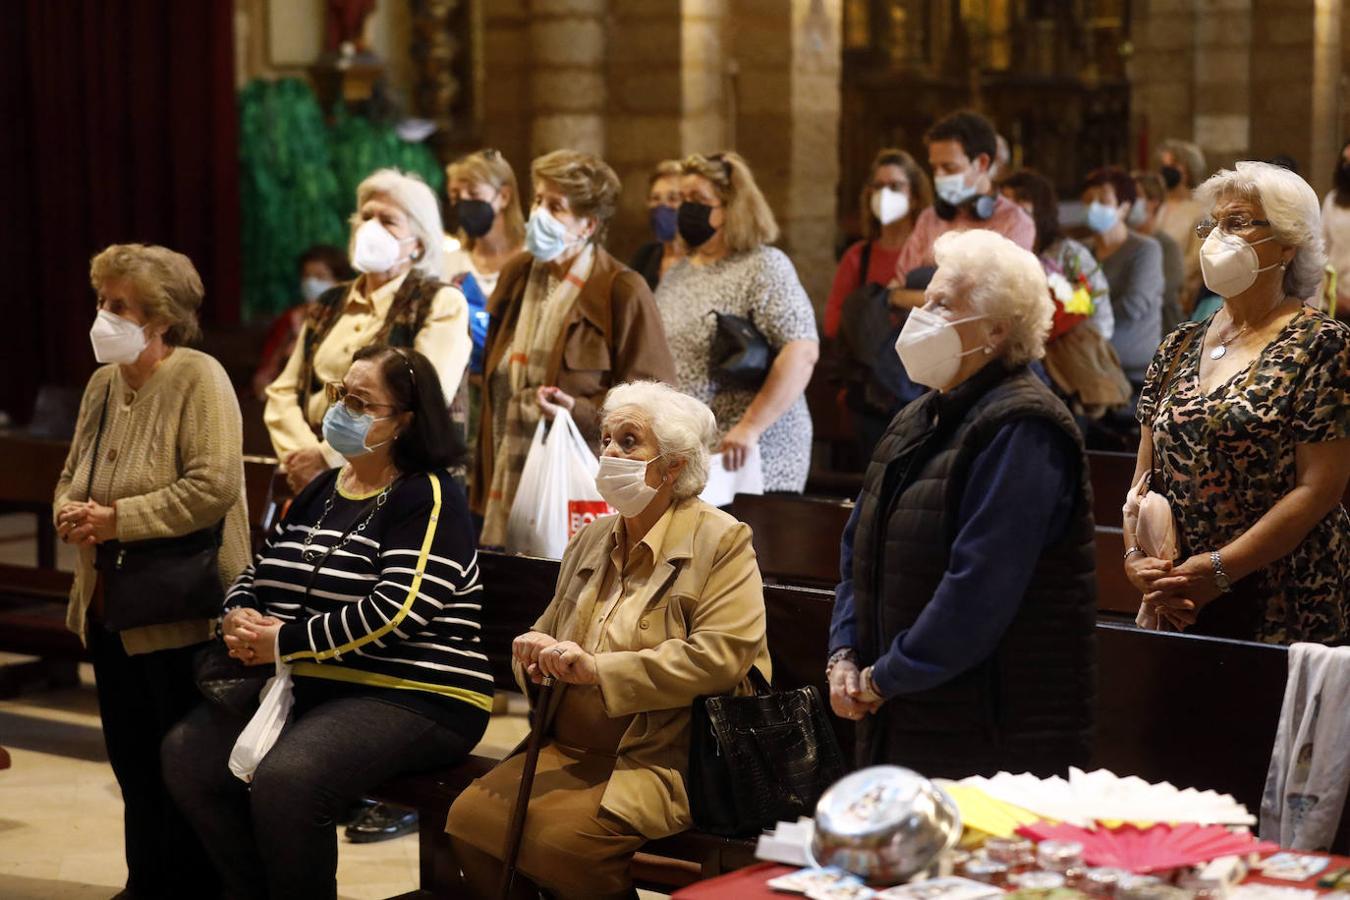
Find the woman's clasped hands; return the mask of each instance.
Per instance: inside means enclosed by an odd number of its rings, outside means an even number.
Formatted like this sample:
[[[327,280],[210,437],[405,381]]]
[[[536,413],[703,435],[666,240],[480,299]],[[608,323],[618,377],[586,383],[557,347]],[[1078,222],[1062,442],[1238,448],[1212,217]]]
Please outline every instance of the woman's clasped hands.
[[[1179,631],[1194,624],[1199,610],[1221,594],[1213,577],[1213,566],[1207,554],[1195,555],[1178,564],[1136,553],[1126,563],[1126,574],[1131,583],[1143,596],[1143,611]]]
[[[587,652],[573,641],[558,641],[550,635],[532,631],[515,638],[512,645],[513,657],[521,666],[533,683],[538,684],[547,676],[569,684],[588,685],[597,683],[598,675],[595,656]]]
[[[221,631],[230,656],[240,660],[244,665],[274,664],[277,636],[282,624],[280,620],[263,614],[251,608],[241,607],[231,610],[222,620]]]

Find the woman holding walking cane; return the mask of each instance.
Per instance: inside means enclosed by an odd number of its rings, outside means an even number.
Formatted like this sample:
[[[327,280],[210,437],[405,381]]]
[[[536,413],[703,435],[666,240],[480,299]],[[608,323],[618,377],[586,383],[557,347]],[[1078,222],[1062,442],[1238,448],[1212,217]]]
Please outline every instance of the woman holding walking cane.
[[[561,900],[635,897],[629,870],[630,858],[645,842],[687,829],[692,822],[685,784],[691,703],[698,696],[750,691],[747,676],[752,665],[770,678],[762,587],[748,527],[698,499],[707,479],[710,447],[719,439],[714,417],[706,405],[661,383],[639,382],[612,388],[604,403],[598,489],[619,514],[594,521],[574,537],[563,558],[556,596],[532,629],[512,642],[517,678],[531,695],[539,744],[536,767],[520,749],[462,793],[450,811],[446,827],[465,881],[465,896],[492,898],[516,866],[509,897],[536,897],[540,887]],[[512,805],[521,794],[529,798],[525,816],[511,816]],[[546,678],[557,684],[540,690]]]

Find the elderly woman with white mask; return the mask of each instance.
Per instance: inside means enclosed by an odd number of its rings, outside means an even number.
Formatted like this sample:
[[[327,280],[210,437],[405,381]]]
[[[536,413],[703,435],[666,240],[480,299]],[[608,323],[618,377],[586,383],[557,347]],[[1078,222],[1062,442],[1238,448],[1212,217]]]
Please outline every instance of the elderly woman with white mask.
[[[835,714],[858,722],[858,765],[901,764],[936,777],[994,773],[999,770],[1059,773],[1089,760],[1094,684],[1095,554],[1089,482],[1081,437],[1067,408],[1027,366],[1042,356],[1053,313],[1045,275],[1036,256],[991,231],[973,230],[943,235],[934,246],[938,269],[925,293],[925,304],[910,313],[896,348],[912,379],[933,389],[897,414],[872,458],[858,503],[843,537],[842,568],[831,629],[828,677]]]
[[[1163,342],[1150,368],[1138,409],[1141,433],[1135,479],[1167,500],[1174,520],[1175,547],[1148,546],[1127,517],[1125,535],[1125,573],[1145,597],[1140,622],[1189,629],[1198,633],[1284,644],[1299,641],[1338,644],[1350,637],[1350,518],[1341,502],[1350,476],[1350,329],[1304,303],[1317,292],[1325,261],[1317,196],[1302,178],[1278,165],[1240,161],[1234,170],[1222,170],[1201,185],[1196,194],[1210,212],[1197,231],[1204,236],[1199,260],[1206,288],[1223,298],[1223,306],[1204,322],[1182,324]]]
[[[531,631],[514,639],[513,654],[518,679],[525,688],[549,675],[558,681],[543,724],[545,736],[519,857],[518,897],[537,897],[539,887],[559,898],[625,898],[633,895],[628,863],[644,842],[689,828],[692,819],[685,787],[691,704],[698,696],[747,691],[751,666],[770,678],[762,585],[748,527],[698,499],[707,477],[711,446],[719,439],[714,415],[703,403],[661,384],[640,381],[611,389],[603,406],[599,492],[620,514],[587,524],[573,539],[562,560],[556,596]],[[523,768],[523,754],[515,754],[468,788],[452,806],[446,827],[465,880],[465,896],[495,898],[509,814]]]
[[[352,266],[361,273],[355,281],[334,286],[309,307],[307,319],[285,368],[266,390],[265,420],[276,454],[283,463],[292,489],[297,492],[321,473],[344,463],[343,456],[320,437],[319,430],[328,408],[327,385],[341,382],[359,348],[374,344],[416,349],[435,365],[444,397],[454,398],[472,352],[467,303],[461,291],[443,283],[443,231],[437,198],[431,188],[418,178],[393,169],[379,169],[358,185],[350,248]]]
[[[188,257],[159,245],[110,245],[91,260],[90,277],[98,302],[90,337],[99,367],[86,386],[68,456],[54,493],[54,520],[61,540],[78,547],[66,625],[83,639],[92,659],[107,757],[123,794],[128,897],[210,897],[220,888],[202,847],[166,791],[158,749],[167,731],[201,699],[193,680],[193,657],[211,636],[222,593],[204,589],[147,589],[145,559],[152,553],[158,570],[192,556],[209,561],[212,544],[221,589],[248,564],[249,544],[242,471],[242,424],[236,395],[225,370],[213,357],[187,346],[201,336],[197,315],[205,293],[200,277]],[[113,558],[129,561],[127,572],[113,576]]]

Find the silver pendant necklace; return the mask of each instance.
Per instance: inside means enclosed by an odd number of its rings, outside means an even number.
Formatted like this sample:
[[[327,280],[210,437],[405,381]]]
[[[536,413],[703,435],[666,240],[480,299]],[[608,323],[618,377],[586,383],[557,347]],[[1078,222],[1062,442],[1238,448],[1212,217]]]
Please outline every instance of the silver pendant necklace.
[[[1228,345],[1234,341],[1248,330],[1248,326],[1244,325],[1240,330],[1226,340],[1221,340],[1218,346],[1211,350],[1209,355],[1211,359],[1216,361],[1222,359],[1226,354]]]

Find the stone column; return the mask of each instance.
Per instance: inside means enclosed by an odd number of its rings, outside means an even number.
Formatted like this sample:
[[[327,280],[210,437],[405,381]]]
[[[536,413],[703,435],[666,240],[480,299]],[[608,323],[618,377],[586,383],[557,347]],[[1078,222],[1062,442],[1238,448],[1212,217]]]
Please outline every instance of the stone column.
[[[842,0],[729,0],[728,43],[735,43],[735,147],[747,158],[784,232],[780,244],[796,265],[802,281],[818,310],[824,306],[835,267],[836,190],[839,173],[838,151],[840,96]]]
[[[1340,37],[1340,3],[1335,0],[1252,0],[1251,72],[1253,121],[1250,156],[1265,159],[1278,154],[1291,155],[1299,164],[1301,172],[1320,193],[1330,187],[1330,173],[1339,148],[1338,133],[1339,108],[1337,94],[1341,54]]]
[[[611,4],[607,33],[608,55],[605,72],[609,90],[605,113],[605,158],[619,175],[623,186],[619,209],[611,226],[606,248],[626,262],[636,248],[649,239],[646,210],[647,176],[660,160],[680,157],[684,149],[681,137],[684,112],[682,52],[682,0],[630,0]]]
[[[531,99],[531,61],[527,52],[529,18],[526,0],[476,0],[482,20],[482,129],[484,146],[498,149],[514,168],[522,194],[522,202],[528,207],[529,187]]]
[[[605,149],[605,110],[608,95],[605,78],[605,0],[529,0],[527,21],[531,108],[530,155],[535,156],[556,149],[565,148],[603,154]]]

